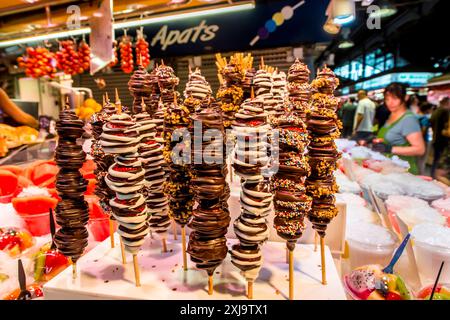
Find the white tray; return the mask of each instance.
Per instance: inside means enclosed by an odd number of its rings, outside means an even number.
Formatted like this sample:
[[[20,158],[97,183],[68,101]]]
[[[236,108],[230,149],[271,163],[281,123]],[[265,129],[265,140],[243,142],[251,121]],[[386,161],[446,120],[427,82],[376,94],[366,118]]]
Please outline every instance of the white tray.
[[[116,247],[111,250],[109,238],[81,258],[77,263],[78,279],[72,280],[72,267],[67,268],[44,286],[45,299],[160,299],[169,300],[190,299],[194,300],[211,299],[246,299],[246,280],[241,276],[238,269],[232,265],[228,254],[222,265],[217,268],[214,277],[214,294],[210,296],[207,292],[207,276],[205,271],[195,270],[194,265],[188,258],[189,271],[185,272],[182,268],[181,243],[170,236],[167,245],[170,252],[161,253],[161,242],[148,238],[138,255],[141,273],[141,287],[135,287],[132,257],[128,253],[126,265],[122,265],[118,235],[115,236]],[[309,300],[345,300],[346,296],[328,247],[325,248],[328,285],[321,285],[320,250],[314,253],[314,245],[298,244],[295,250],[295,299]],[[263,245],[264,262],[258,279],[254,284],[254,299],[287,299],[288,291],[288,264],[286,263],[285,244],[280,242],[268,242]],[[237,240],[229,239],[228,247]]]

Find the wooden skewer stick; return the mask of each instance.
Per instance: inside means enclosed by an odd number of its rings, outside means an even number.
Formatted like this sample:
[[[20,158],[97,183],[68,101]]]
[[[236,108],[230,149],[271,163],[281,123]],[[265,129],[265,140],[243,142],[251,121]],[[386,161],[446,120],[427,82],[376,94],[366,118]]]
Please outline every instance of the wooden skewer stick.
[[[213,275],[209,275],[208,278],[208,294],[211,295],[213,294]]]
[[[167,245],[166,240],[164,237],[162,240],[162,252],[165,253],[169,250],[167,250]]]
[[[184,226],[181,228],[182,232],[182,247],[183,261],[183,265],[184,271],[186,271],[188,270],[187,263],[186,246],[186,233],[185,226]]]
[[[133,254],[133,261],[135,277],[135,281],[136,287],[140,287],[141,286],[140,281],[140,272],[138,263],[137,256],[136,254]]]
[[[248,281],[248,299],[253,299],[253,281]]]
[[[110,240],[111,242],[111,248],[115,248],[114,233],[114,223],[110,218],[109,223]]]
[[[322,284],[325,285],[327,284],[326,275],[326,267],[325,252],[324,248],[325,246],[324,242],[324,238],[322,235],[320,238],[321,254],[321,258],[322,276]]]
[[[77,267],[76,262],[74,263],[72,263],[72,273],[73,279],[76,279],[77,277]]]
[[[149,231],[150,237],[152,239],[153,239],[153,235],[152,230]]]
[[[109,99],[108,93],[106,90],[105,95],[106,102],[107,102],[111,101]]]
[[[261,56],[260,61],[260,69],[264,69],[264,66],[265,68],[264,60],[263,56]]]
[[[319,233],[315,232],[314,241],[314,252],[317,252],[318,238],[318,234]]]
[[[175,220],[172,220],[173,236],[174,240],[177,240],[177,228]]]
[[[293,300],[294,298],[294,267],[293,250],[289,250],[289,300]]]
[[[290,249],[286,248],[286,261],[287,265],[289,262],[289,250]]]
[[[254,88],[255,87],[251,86],[251,94],[250,98],[253,99],[255,98]]]
[[[119,237],[120,241],[121,254],[122,258],[122,263],[125,264],[126,264],[126,258],[124,245],[121,237]]]

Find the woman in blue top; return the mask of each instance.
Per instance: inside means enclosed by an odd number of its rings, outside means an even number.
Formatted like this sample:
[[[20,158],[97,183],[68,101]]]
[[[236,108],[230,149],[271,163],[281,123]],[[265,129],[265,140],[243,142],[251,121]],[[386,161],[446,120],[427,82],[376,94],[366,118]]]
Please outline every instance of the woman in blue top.
[[[422,156],[425,152],[425,145],[420,125],[417,118],[414,113],[408,110],[406,102],[406,87],[400,83],[392,83],[385,88],[384,95],[385,104],[391,113],[385,124],[378,132],[378,138],[382,138],[382,142],[373,144],[373,149],[386,154],[389,156],[397,154],[400,158],[409,162],[410,166],[409,173],[418,174],[417,157]]]

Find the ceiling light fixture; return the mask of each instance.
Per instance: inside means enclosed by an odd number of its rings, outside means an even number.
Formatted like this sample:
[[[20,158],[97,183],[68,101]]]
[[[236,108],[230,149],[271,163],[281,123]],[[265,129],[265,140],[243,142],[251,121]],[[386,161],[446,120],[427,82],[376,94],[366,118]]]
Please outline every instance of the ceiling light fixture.
[[[354,42],[350,40],[346,39],[348,40],[344,40],[339,43],[338,48],[341,49],[346,49],[350,48],[354,46]]]
[[[385,18],[393,15],[397,13],[398,9],[389,2],[390,1],[382,1],[378,4],[379,10],[372,11],[369,15],[370,18]]]
[[[113,24],[113,29],[121,29],[126,28],[146,25],[166,22],[170,21],[201,17],[235,12],[252,9],[256,6],[253,1],[250,2],[237,4],[212,8],[196,11],[176,13],[141,19],[118,22]],[[80,28],[81,29],[63,31],[15,39],[0,41],[0,48],[20,44],[38,42],[46,39],[48,40],[73,36],[77,36],[90,33],[90,27]]]
[[[331,4],[332,5],[331,10],[331,16],[334,23],[338,25],[344,25],[349,23],[355,20],[355,4],[353,0],[333,0]]]
[[[340,30],[340,26],[336,24],[332,21],[329,17],[323,26],[323,30],[330,34],[338,34]]]

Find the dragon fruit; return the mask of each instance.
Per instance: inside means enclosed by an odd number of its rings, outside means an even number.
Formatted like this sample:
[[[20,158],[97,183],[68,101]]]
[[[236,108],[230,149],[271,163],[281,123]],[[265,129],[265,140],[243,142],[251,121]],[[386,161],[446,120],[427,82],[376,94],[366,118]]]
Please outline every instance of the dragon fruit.
[[[368,265],[355,269],[351,274],[344,277],[344,282],[347,288],[359,299],[366,300],[369,296],[376,288],[376,282],[379,277],[382,273],[381,266],[377,265]]]

